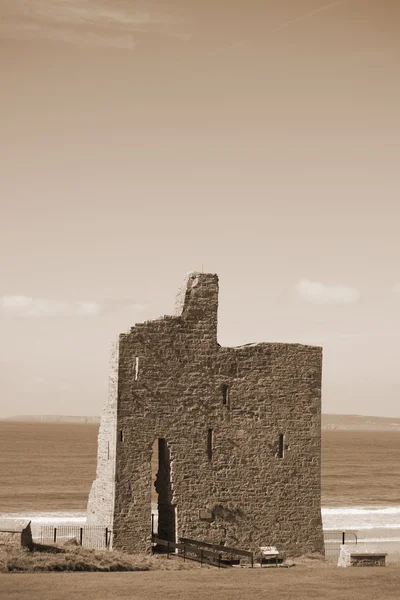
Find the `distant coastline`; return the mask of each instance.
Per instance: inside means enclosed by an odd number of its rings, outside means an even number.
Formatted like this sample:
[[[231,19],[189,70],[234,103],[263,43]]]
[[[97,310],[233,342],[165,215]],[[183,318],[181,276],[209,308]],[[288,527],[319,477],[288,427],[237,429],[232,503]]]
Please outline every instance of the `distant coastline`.
[[[65,423],[100,424],[100,416],[82,416],[60,415],[15,415],[17,416],[5,417],[0,419],[0,420],[4,421],[23,422],[38,422],[61,423]]]
[[[331,414],[322,414],[322,431],[385,431],[400,432],[400,418],[381,417],[375,416],[353,415]],[[95,424],[100,424],[100,416],[64,415],[15,415],[15,416],[0,418],[1,421],[28,422],[70,423]]]
[[[333,430],[344,431],[383,431],[400,432],[400,418],[357,415],[326,414],[322,414],[322,431],[335,431]]]

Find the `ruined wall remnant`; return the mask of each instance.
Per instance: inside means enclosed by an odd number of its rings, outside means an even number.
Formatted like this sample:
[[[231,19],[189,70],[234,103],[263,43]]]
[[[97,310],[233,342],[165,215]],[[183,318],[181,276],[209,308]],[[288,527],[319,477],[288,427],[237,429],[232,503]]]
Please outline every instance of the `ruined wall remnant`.
[[[149,550],[151,543],[151,499],[152,483],[151,464],[153,444],[159,439],[159,470],[156,480],[159,496],[159,533],[174,541],[178,536],[240,547],[258,552],[260,546],[273,545],[294,555],[314,551],[324,552],[320,501],[322,348],[296,344],[261,343],[232,348],[220,347],[217,341],[218,277],[213,274],[195,273],[189,276],[179,302],[179,314],[140,324],[120,336],[110,403],[103,414],[100,430],[97,478],[93,485],[88,506],[90,521],[112,526],[114,548],[133,552]]]
[[[33,542],[31,526],[31,521],[23,520],[17,520],[15,521],[0,521],[0,546],[11,546],[28,548],[29,550],[33,550]]]
[[[109,395],[107,403],[102,410],[99,430],[96,478],[92,485],[89,496],[87,511],[87,523],[104,527],[111,527],[113,521],[114,509],[115,477],[116,438],[118,383],[119,343],[115,342],[112,347],[110,363],[109,388]]]

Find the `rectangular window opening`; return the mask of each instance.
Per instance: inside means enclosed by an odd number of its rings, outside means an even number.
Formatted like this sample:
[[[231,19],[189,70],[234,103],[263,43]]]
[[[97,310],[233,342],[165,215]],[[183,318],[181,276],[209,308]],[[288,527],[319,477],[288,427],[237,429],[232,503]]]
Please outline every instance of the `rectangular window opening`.
[[[207,440],[207,451],[208,459],[211,460],[212,460],[213,447],[213,431],[212,429],[208,429]]]
[[[120,430],[119,435],[120,442],[124,442],[124,434],[123,430]]]
[[[279,437],[278,456],[280,459],[284,458],[284,436],[282,433]]]
[[[139,358],[140,357],[136,356],[135,361],[135,373],[134,378],[136,382],[138,380],[139,368]]]
[[[223,404],[224,406],[228,406],[229,404],[229,388],[227,384],[223,384],[222,386]]]

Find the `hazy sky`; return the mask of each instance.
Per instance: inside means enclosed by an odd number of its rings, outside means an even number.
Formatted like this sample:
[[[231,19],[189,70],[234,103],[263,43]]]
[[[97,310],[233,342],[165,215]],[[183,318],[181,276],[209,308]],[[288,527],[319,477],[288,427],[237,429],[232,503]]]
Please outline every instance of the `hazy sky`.
[[[400,153],[400,4],[398,0],[348,0],[326,3],[322,0],[182,0],[138,2],[130,0],[0,0],[0,417],[15,414],[98,414],[106,399],[110,342],[136,322],[172,312],[175,294],[188,271],[203,269],[220,275],[219,343],[227,346],[256,341],[285,341],[318,344],[324,347],[323,411],[400,416],[400,236],[399,175]]]

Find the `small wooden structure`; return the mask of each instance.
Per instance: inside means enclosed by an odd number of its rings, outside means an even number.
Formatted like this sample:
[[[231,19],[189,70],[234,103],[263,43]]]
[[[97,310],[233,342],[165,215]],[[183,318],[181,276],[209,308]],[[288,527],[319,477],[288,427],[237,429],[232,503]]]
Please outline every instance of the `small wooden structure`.
[[[0,522],[0,545],[12,545],[18,547],[25,547],[32,551],[33,545],[31,526],[31,521],[13,521],[5,520]]]
[[[379,566],[385,566],[387,553],[371,547],[367,544],[359,543],[357,545],[351,544],[340,545],[340,552],[337,567],[359,567],[370,566],[374,567]]]
[[[272,546],[262,546],[261,548],[260,546],[261,555],[261,559],[260,563],[261,567],[264,562],[268,563],[274,560],[276,567],[278,563],[279,552],[276,547]]]

